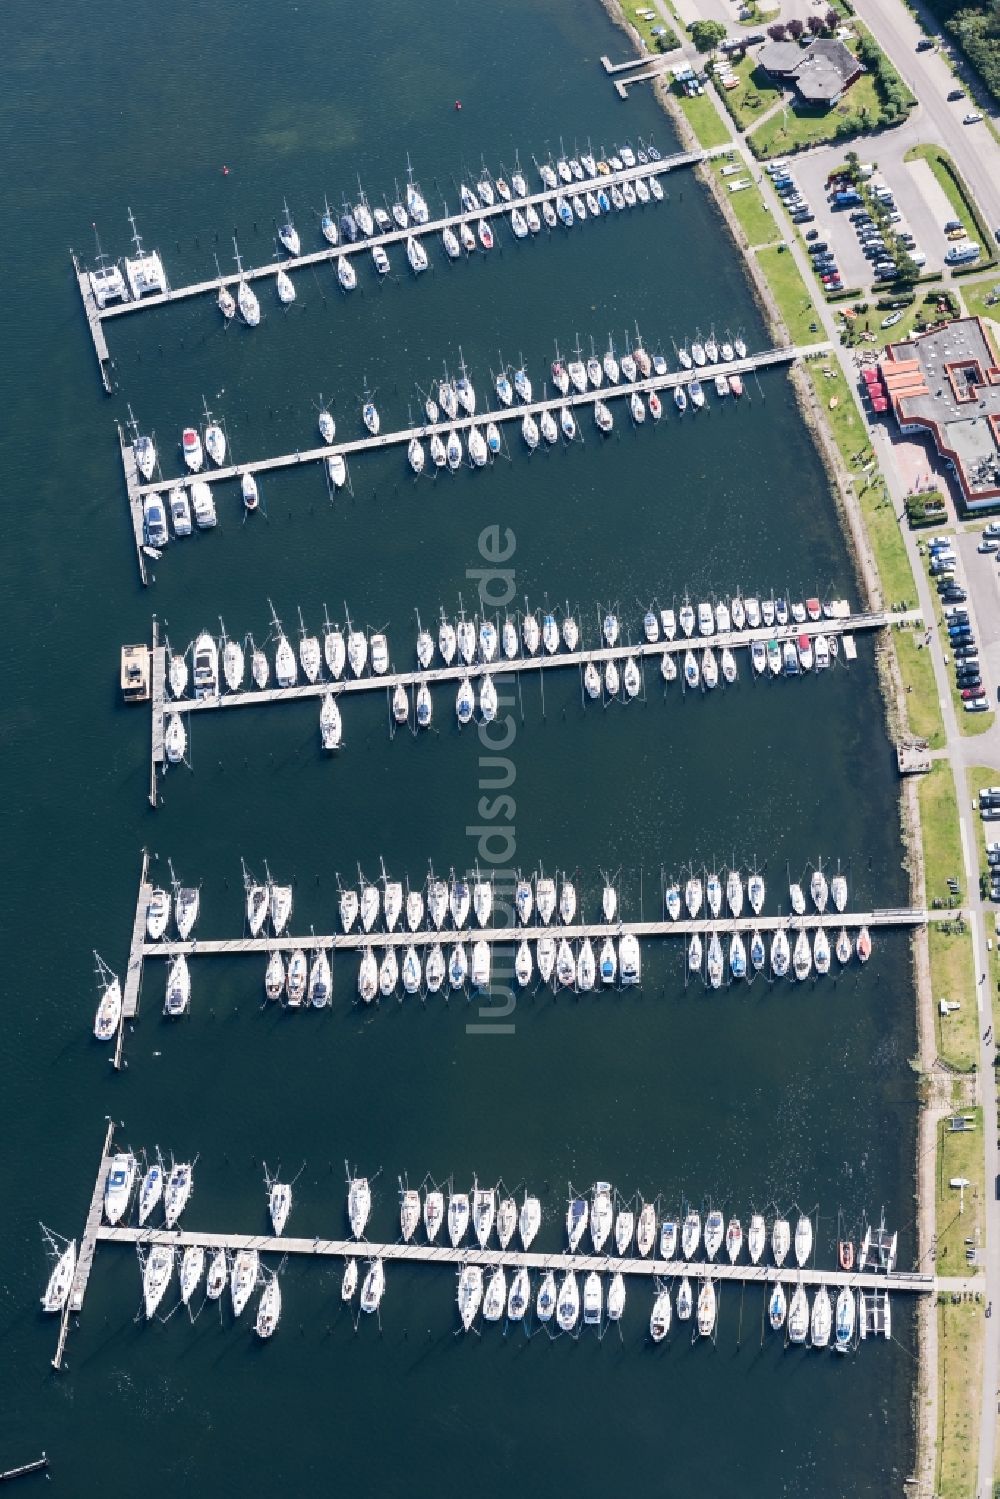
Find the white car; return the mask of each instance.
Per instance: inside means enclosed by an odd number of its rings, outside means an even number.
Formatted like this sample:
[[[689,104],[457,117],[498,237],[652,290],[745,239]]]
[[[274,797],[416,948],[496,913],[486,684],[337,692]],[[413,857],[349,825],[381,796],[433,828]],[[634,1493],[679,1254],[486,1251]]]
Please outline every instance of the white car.
[[[963,118],[963,124],[968,125],[974,124],[982,121],[983,117],[982,113],[978,112],[969,112]]]
[[[992,553],[1000,550],[1000,540],[988,538],[984,537],[980,542],[977,549],[981,553]]]

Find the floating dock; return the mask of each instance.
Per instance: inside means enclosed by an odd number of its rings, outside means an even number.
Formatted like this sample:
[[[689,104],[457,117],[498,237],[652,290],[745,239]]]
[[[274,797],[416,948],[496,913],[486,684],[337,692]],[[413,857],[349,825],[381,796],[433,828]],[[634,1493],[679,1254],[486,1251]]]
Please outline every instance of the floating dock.
[[[585,1273],[592,1271],[662,1279],[688,1277],[694,1280],[766,1285],[780,1278],[787,1284],[837,1288],[846,1285],[856,1289],[932,1294],[936,1287],[933,1275],[893,1270],[892,1274],[797,1267],[788,1263],[780,1270],[764,1264],[671,1260],[659,1258],[620,1257],[615,1253],[517,1251],[498,1247],[481,1249],[477,1244],[378,1243],[353,1239],[301,1238],[263,1234],[206,1233],[193,1230],[172,1230],[100,1225],[97,1238],[102,1242],[136,1245],[166,1244],[182,1248],[191,1245],[230,1250],[255,1249],[262,1253],[287,1254],[326,1258],[382,1259],[387,1263],[479,1264],[485,1267]]]
[[[630,383],[606,384],[549,398],[484,411],[383,433],[306,449],[269,458],[203,469],[198,475],[187,473],[171,478],[140,484],[131,450],[119,428],[124,460],[127,451],[131,462],[125,465],[125,476],[133,517],[138,503],[141,530],[141,500],[144,495],[201,480],[211,483],[242,479],[244,473],[261,474],[323,461],[336,454],[344,457],[408,444],[414,438],[425,441],[438,434],[443,440],[453,431],[461,433],[474,426],[483,427],[491,420],[499,426],[513,422],[521,423],[526,415],[536,417],[546,411],[557,415],[564,405],[570,409],[593,408],[596,403],[687,385],[695,378],[712,383],[716,375],[748,375],[758,371],[831,352],[829,341],[807,345],[775,347],[743,358],[651,376]]]
[[[402,229],[394,226],[391,230],[352,242],[344,242],[294,257],[288,256],[242,272],[242,276],[235,272],[101,309],[96,306],[87,271],[81,270],[76,255],[72,257],[103,376],[108,355],[101,324],[107,321],[190,298],[217,292],[222,285],[232,287],[241,279],[255,281],[323,263],[370,253],[375,246],[389,247],[413,237],[420,240],[466,223],[508,217],[516,207],[522,211],[562,195],[569,198],[643,178],[661,177],[674,170],[696,164],[715,155],[725,147],[676,153],[657,161],[566,184],[560,183],[556,189],[544,188],[528,196],[439,217]]]
[[[89,273],[82,269],[76,255],[72,254],[72,261],[90,334],[98,361],[103,390],[109,395],[114,393],[110,375],[110,357],[102,324],[102,314],[93,292]]]
[[[622,663],[631,655],[639,661],[711,646],[713,650],[746,648],[757,642],[796,640],[798,636],[837,635],[847,642],[857,632],[921,623],[923,617],[918,610],[894,611],[883,610],[814,621],[679,639],[556,653],[453,665],[333,680],[326,678],[282,688],[252,689],[210,697],[169,699],[166,695],[166,647],[159,645],[155,629],[151,654],[152,693],[150,699],[152,720],[150,802],[156,806],[156,773],[164,764],[164,722],[169,713],[189,714],[220,709],[249,707],[322,698],[329,692],[338,697],[377,690],[390,696],[398,685],[412,690],[424,685],[457,684],[467,677],[472,681],[488,675],[500,682],[519,673],[535,672],[541,677],[554,670],[570,667],[581,669],[590,661],[599,666],[610,660]],[[683,686],[680,670],[677,681]]]
[[[56,1352],[52,1360],[53,1367],[58,1371],[62,1368],[69,1329],[71,1313],[79,1313],[82,1309],[92,1267],[102,1217],[105,1187],[112,1158],[111,1148],[115,1124],[109,1118],[100,1161],[83,1233],[81,1237],[73,1282],[60,1318]]]

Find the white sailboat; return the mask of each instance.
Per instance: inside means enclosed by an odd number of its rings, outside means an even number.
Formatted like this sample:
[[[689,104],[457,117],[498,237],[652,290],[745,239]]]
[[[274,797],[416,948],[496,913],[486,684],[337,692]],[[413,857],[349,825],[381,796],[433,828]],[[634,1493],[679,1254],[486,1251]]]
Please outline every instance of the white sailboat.
[[[276,1329],[280,1317],[281,1303],[279,1283],[276,1275],[272,1275],[268,1280],[260,1296],[255,1324],[255,1334],[263,1340],[271,1337]]]
[[[144,1310],[147,1321],[153,1317],[163,1297],[172,1274],[174,1261],[172,1248],[162,1244],[153,1244],[143,1270],[143,1286]]]
[[[68,1298],[75,1274],[77,1248],[75,1239],[68,1243],[60,1255],[49,1277],[41,1302],[43,1310],[48,1313],[61,1312]]]
[[[379,1306],[385,1290],[385,1274],[382,1259],[377,1258],[371,1262],[362,1285],[360,1300],[360,1307],[363,1312],[370,1315],[375,1313]]]
[[[362,1239],[371,1209],[371,1194],[368,1179],[363,1177],[356,1177],[351,1179],[349,1184],[347,1210],[352,1234],[355,1239]]]

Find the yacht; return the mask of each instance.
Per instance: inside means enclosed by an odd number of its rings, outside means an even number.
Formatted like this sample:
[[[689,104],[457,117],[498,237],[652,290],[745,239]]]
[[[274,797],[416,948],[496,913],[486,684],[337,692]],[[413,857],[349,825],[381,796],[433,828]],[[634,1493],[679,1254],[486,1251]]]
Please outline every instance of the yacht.
[[[705,1226],[705,1248],[707,1257],[710,1261],[715,1259],[718,1252],[722,1245],[724,1236],[724,1222],[722,1213],[718,1210],[711,1210],[707,1216]]]
[[[835,909],[842,913],[846,907],[848,892],[846,877],[839,874],[830,879],[830,893]]]
[[[697,1323],[699,1335],[703,1337],[711,1337],[715,1331],[717,1311],[717,1299],[714,1283],[709,1279],[704,1282],[699,1292],[697,1306]]]
[[[768,1312],[770,1324],[773,1331],[779,1331],[784,1325],[787,1310],[785,1292],[781,1280],[776,1280],[768,1302]]]
[[[760,972],[765,963],[766,953],[764,942],[759,930],[755,929],[751,934],[750,947],[750,960],[755,972]]]
[[[690,1279],[685,1275],[681,1281],[677,1294],[677,1315],[680,1320],[687,1321],[691,1319],[693,1308],[693,1294]]]
[[[610,1183],[599,1182],[595,1184],[590,1213],[590,1230],[593,1247],[596,1253],[601,1251],[613,1227],[613,1210]]]
[[[726,1249],[731,1265],[736,1263],[742,1251],[744,1235],[740,1220],[735,1216],[730,1219],[726,1233]]]
[[[315,953],[309,972],[307,991],[307,995],[310,1006],[314,1008],[324,1008],[329,1001],[332,990],[332,979],[329,961],[325,952],[321,950]]]
[[[530,945],[526,940],[522,940],[517,949],[515,957],[515,976],[520,987],[525,988],[530,984],[533,976],[533,962]]]
[[[853,1291],[849,1286],[843,1286],[838,1294],[835,1315],[835,1347],[837,1352],[842,1354],[848,1352],[854,1335],[855,1323],[855,1303]]]
[[[556,975],[559,986],[567,988],[574,987],[576,983],[576,961],[569,943],[564,938],[559,942],[556,960]]]
[[[162,1244],[153,1244],[146,1262],[143,1273],[144,1312],[147,1320],[153,1317],[163,1297],[172,1274],[174,1262],[173,1251],[170,1246]]]
[[[284,960],[280,951],[274,949],[269,958],[265,974],[265,992],[268,1000],[277,1001],[285,990],[286,976]]]
[[[105,986],[100,999],[94,1023],[94,1036],[101,1041],[109,1041],[114,1035],[120,1021],[122,1010],[122,998],[119,980],[115,977]]]
[[[205,1264],[205,1249],[199,1245],[189,1245],[184,1251],[181,1262],[180,1277],[180,1294],[182,1304],[187,1305],[203,1275]]]
[[[59,1257],[50,1275],[45,1292],[41,1299],[43,1310],[49,1313],[61,1312],[68,1298],[75,1274],[76,1264],[76,1241],[70,1241]]]
[[[809,1330],[809,1306],[807,1294],[803,1286],[799,1284],[795,1288],[788,1307],[787,1328],[789,1342],[799,1346],[804,1343]]]
[[[688,949],[688,971],[693,974],[700,973],[703,961],[703,947],[701,935],[696,931],[690,937]]]
[[[294,285],[284,269],[278,269],[276,276],[276,288],[278,297],[281,304],[286,306],[295,301],[296,297]]]
[[[721,985],[724,969],[722,949],[718,934],[713,931],[709,940],[706,958],[706,968],[709,985],[713,989],[718,989]]]
[[[497,1236],[502,1249],[507,1249],[517,1225],[518,1214],[516,1204],[512,1198],[508,1197],[500,1200],[497,1209],[496,1218]]]
[[[356,288],[357,282],[357,276],[353,266],[345,254],[340,254],[337,260],[337,272],[339,284],[344,291],[350,291]]]
[[[648,1257],[652,1250],[656,1239],[656,1223],[655,1208],[652,1203],[644,1203],[640,1210],[636,1228],[636,1247],[640,1256],[644,1258]]]
[[[439,992],[446,976],[447,968],[442,947],[439,943],[435,943],[431,948],[426,961],[425,975],[428,992],[432,994]]]
[[[358,1262],[356,1257],[350,1257],[345,1262],[341,1288],[341,1297],[343,1302],[347,1303],[351,1302],[357,1289],[358,1277]]]
[[[535,902],[539,918],[545,926],[549,925],[556,908],[556,889],[554,880],[548,877],[541,876],[537,879],[536,886]]]
[[[256,1249],[246,1248],[236,1252],[230,1282],[233,1315],[238,1318],[244,1309],[256,1285],[259,1272],[259,1254]]]
[[[760,1213],[754,1213],[750,1220],[747,1236],[747,1244],[751,1263],[755,1265],[760,1262],[766,1246],[766,1227],[764,1218]]]
[[[815,931],[813,950],[813,959],[818,975],[825,975],[829,972],[831,955],[829,941],[826,932],[823,928],[819,928]]]
[[[218,1301],[221,1297],[228,1281],[229,1273],[225,1250],[218,1247],[213,1253],[209,1265],[206,1283],[206,1294],[208,1299],[212,1301]]]
[[[574,1271],[567,1271],[561,1284],[556,1305],[556,1317],[559,1328],[565,1332],[572,1332],[579,1318],[580,1306],[579,1289]]]
[[[856,942],[856,950],[859,961],[863,964],[867,962],[870,956],[872,947],[871,938],[867,926],[862,926],[858,934]]]
[[[140,1189],[138,1219],[140,1227],[144,1225],[155,1208],[162,1199],[164,1186],[163,1173],[159,1164],[154,1164],[145,1173]]]
[[[801,1214],[797,1222],[794,1239],[794,1252],[796,1261],[799,1267],[805,1267],[811,1255],[813,1244],[813,1232],[811,1219],[807,1215]]]
[[[164,1195],[164,1215],[166,1227],[170,1229],[174,1228],[189,1199],[193,1184],[193,1170],[190,1163],[174,1163],[166,1183]]]
[[[790,961],[790,951],[788,939],[786,932],[779,928],[774,933],[771,946],[771,963],[772,971],[776,977],[784,977],[788,972]]]
[[[190,976],[185,956],[181,953],[174,958],[168,971],[165,993],[164,1014],[173,1017],[183,1014],[188,1008],[190,1001]]]
[[[351,1178],[349,1185],[347,1208],[351,1231],[354,1238],[359,1240],[363,1237],[371,1209],[371,1194],[368,1179],[361,1177]]]
[[[841,965],[845,965],[850,962],[853,952],[853,944],[850,936],[846,929],[841,929],[836,944],[836,955]]]
[[[501,1265],[497,1265],[491,1276],[486,1289],[483,1302],[483,1317],[486,1322],[498,1322],[503,1315],[507,1300],[507,1288],[505,1271]]]
[[[379,987],[382,997],[389,998],[395,991],[399,976],[399,966],[395,948],[388,948],[385,953],[379,971]]]
[[[481,1304],[483,1296],[483,1273],[480,1265],[464,1264],[459,1273],[457,1295],[457,1302],[463,1329],[469,1331]]]
[[[686,1262],[691,1262],[697,1252],[701,1238],[702,1227],[700,1215],[694,1210],[689,1210],[682,1224],[681,1237],[682,1259]]]
[[[425,1198],[423,1216],[425,1234],[430,1243],[434,1242],[444,1220],[444,1194],[437,1190],[429,1190]]]
[[[584,1284],[583,1303],[583,1320],[585,1325],[596,1325],[600,1323],[603,1310],[603,1288],[600,1276],[596,1271],[592,1271],[587,1274]]]
[[[779,1269],[783,1265],[789,1251],[791,1240],[790,1227],[788,1221],[783,1218],[777,1218],[774,1223],[772,1229],[771,1243],[772,1255],[775,1264]]]
[[[526,1195],[520,1211],[518,1222],[518,1229],[522,1247],[526,1252],[537,1234],[541,1221],[541,1208],[539,1199],[534,1196]]]
[[[616,1250],[619,1256],[624,1256],[631,1245],[635,1226],[635,1214],[630,1210],[623,1209],[618,1212],[615,1222],[615,1240]]]
[[[727,875],[726,886],[726,900],[733,918],[739,918],[742,913],[744,898],[744,887],[740,873],[736,870],[730,870]]]
[[[807,933],[803,930],[798,933],[793,951],[792,965],[796,980],[803,982],[808,978],[812,965],[812,954]]]
[[[570,1252],[575,1253],[578,1248],[588,1224],[589,1216],[589,1205],[586,1199],[581,1197],[576,1197],[571,1200],[568,1208],[566,1221],[568,1244]]]
[[[818,868],[813,873],[810,883],[810,895],[817,910],[821,915],[826,909],[828,897],[828,888],[826,878]]]
[[[241,277],[238,284],[237,299],[238,310],[246,325],[252,327],[258,326],[260,321],[260,312],[259,301],[246,279]]]
[[[829,1294],[825,1286],[821,1286],[813,1301],[810,1330],[812,1347],[821,1348],[827,1347],[830,1339],[832,1319],[832,1308]]]
[[[376,1258],[370,1264],[363,1283],[360,1298],[360,1309],[368,1315],[376,1313],[385,1291],[385,1274],[382,1259]]]
[[[427,253],[420,241],[413,236],[409,236],[406,241],[406,251],[409,264],[414,273],[418,274],[426,270],[429,264]]]
[[[747,895],[752,909],[755,915],[759,915],[763,905],[765,896],[765,883],[761,875],[755,872],[748,877],[747,888]]]
[[[654,1343],[661,1343],[666,1336],[670,1326],[672,1313],[669,1290],[665,1287],[658,1291],[654,1301],[650,1319],[650,1337]]]
[[[278,227],[278,237],[283,247],[292,257],[298,257],[301,252],[300,238],[292,222],[286,199],[284,203],[285,220]]]
[[[470,1207],[468,1195],[464,1193],[456,1193],[449,1196],[447,1213],[448,1231],[452,1248],[457,1247],[464,1237],[468,1227],[470,1212]]]
[[[184,461],[189,471],[196,473],[200,471],[203,466],[204,458],[201,440],[197,430],[191,427],[183,429],[182,438],[182,449]]]
[[[673,1218],[663,1220],[660,1229],[659,1254],[661,1259],[669,1260],[674,1257],[678,1245],[679,1227],[677,1220]]]

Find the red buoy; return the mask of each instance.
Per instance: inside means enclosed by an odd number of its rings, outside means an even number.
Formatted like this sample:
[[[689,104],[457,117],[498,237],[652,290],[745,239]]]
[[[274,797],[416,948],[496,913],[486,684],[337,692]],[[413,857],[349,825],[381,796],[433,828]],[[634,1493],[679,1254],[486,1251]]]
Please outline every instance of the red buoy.
[[[456,111],[462,111],[462,104],[461,100],[455,100],[455,107]]]
[[[229,169],[227,165],[223,165],[221,170],[223,175],[229,175]]]

